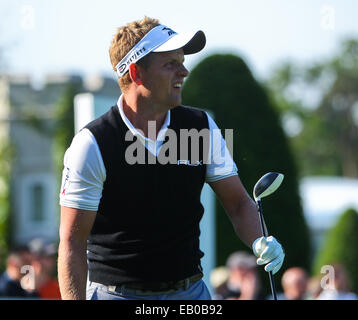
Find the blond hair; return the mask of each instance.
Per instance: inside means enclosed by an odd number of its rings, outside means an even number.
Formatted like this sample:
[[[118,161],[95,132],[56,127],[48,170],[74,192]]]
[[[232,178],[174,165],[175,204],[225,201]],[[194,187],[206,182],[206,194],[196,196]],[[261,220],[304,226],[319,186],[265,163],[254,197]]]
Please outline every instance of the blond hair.
[[[116,71],[116,66],[133,47],[153,28],[160,24],[158,20],[150,18],[146,16],[141,20],[131,22],[124,26],[117,28],[116,32],[113,38],[109,49],[109,53],[112,66],[114,71]],[[131,82],[130,78],[129,73],[127,73],[120,78],[118,82],[120,87],[124,92]]]

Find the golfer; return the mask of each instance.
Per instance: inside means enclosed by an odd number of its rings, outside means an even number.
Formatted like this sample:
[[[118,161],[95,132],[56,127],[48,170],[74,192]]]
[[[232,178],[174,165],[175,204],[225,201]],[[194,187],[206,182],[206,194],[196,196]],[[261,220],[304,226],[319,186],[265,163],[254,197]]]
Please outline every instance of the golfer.
[[[58,274],[62,299],[122,300],[127,299],[176,299],[207,300],[212,299],[202,278],[203,274],[200,261],[204,254],[199,248],[199,223],[204,212],[200,199],[200,195],[205,182],[209,184],[220,200],[239,238],[248,246],[252,246],[258,264],[265,264],[265,271],[278,272],[283,262],[284,254],[281,246],[274,237],[261,238],[260,224],[255,204],[248,195],[240,181],[235,164],[222,137],[220,147],[213,145],[208,149],[205,137],[193,150],[194,142],[184,143],[183,131],[209,132],[211,144],[214,139],[210,134],[219,128],[207,113],[198,109],[181,105],[181,93],[184,79],[189,73],[183,64],[185,55],[197,53],[205,47],[206,39],[202,30],[182,35],[168,27],[160,24],[158,20],[146,17],[119,28],[114,36],[109,50],[112,66],[118,76],[121,93],[117,105],[111,107],[107,113],[90,123],[75,136],[64,157],[64,167],[60,198],[61,212]],[[223,163],[214,160],[221,154],[225,154]],[[171,161],[160,161],[168,154]],[[174,153],[173,146],[179,148]]]

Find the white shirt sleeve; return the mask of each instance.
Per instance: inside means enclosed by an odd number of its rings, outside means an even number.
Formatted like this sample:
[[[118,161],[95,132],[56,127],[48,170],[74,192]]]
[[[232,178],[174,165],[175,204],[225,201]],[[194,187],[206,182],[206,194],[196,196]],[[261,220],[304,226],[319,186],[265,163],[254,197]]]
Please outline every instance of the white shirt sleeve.
[[[211,140],[210,157],[210,161],[207,165],[206,176],[206,182],[212,182],[220,180],[231,176],[238,175],[237,171],[237,167],[231,155],[224,139],[222,136],[221,131],[213,120],[207,112],[209,127]]]
[[[67,150],[64,157],[64,169],[62,175],[62,181],[60,193],[60,205],[73,208],[86,210],[97,211],[102,194],[103,184],[106,178],[106,172],[101,153],[94,137],[88,129],[84,129],[75,135],[70,146]]]

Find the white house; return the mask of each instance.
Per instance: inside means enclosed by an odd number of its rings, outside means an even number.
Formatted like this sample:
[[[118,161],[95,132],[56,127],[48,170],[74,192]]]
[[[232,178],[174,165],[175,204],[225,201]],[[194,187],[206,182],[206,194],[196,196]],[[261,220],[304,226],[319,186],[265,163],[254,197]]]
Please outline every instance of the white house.
[[[33,88],[30,77],[24,76],[6,76],[0,78],[0,141],[9,141],[16,152],[11,169],[11,236],[13,244],[24,244],[35,237],[41,237],[49,241],[57,241],[59,220],[58,211],[58,196],[60,187],[56,178],[53,154],[53,136],[50,131],[42,130],[37,127],[30,120],[32,116],[41,121],[44,126],[50,129],[54,122],[56,104],[66,88],[71,83],[79,83],[85,92],[97,92],[104,96],[112,97],[119,94],[119,87],[114,79],[99,77],[93,77],[89,79],[83,79],[79,76],[57,74],[47,76],[43,88]],[[113,100],[114,105],[117,100]]]

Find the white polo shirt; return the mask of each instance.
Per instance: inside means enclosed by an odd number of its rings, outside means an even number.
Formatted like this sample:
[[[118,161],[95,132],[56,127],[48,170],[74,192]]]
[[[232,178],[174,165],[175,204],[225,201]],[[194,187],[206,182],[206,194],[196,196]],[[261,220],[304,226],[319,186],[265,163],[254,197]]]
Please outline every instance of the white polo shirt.
[[[73,208],[85,210],[97,211],[102,194],[103,185],[106,179],[106,171],[100,150],[95,138],[88,129],[84,129],[75,135],[70,146],[66,151],[64,157],[64,168],[62,176],[62,181],[60,193],[60,205]],[[211,137],[210,144],[210,160],[206,167],[206,182],[214,182],[237,174],[237,167],[233,160],[222,136],[217,125],[207,112],[209,127]],[[166,131],[170,123],[170,109],[155,141],[143,136],[132,124],[124,114],[122,104],[123,97],[122,94],[117,103],[122,120],[128,128],[145,146],[153,155],[158,155],[162,146]]]

